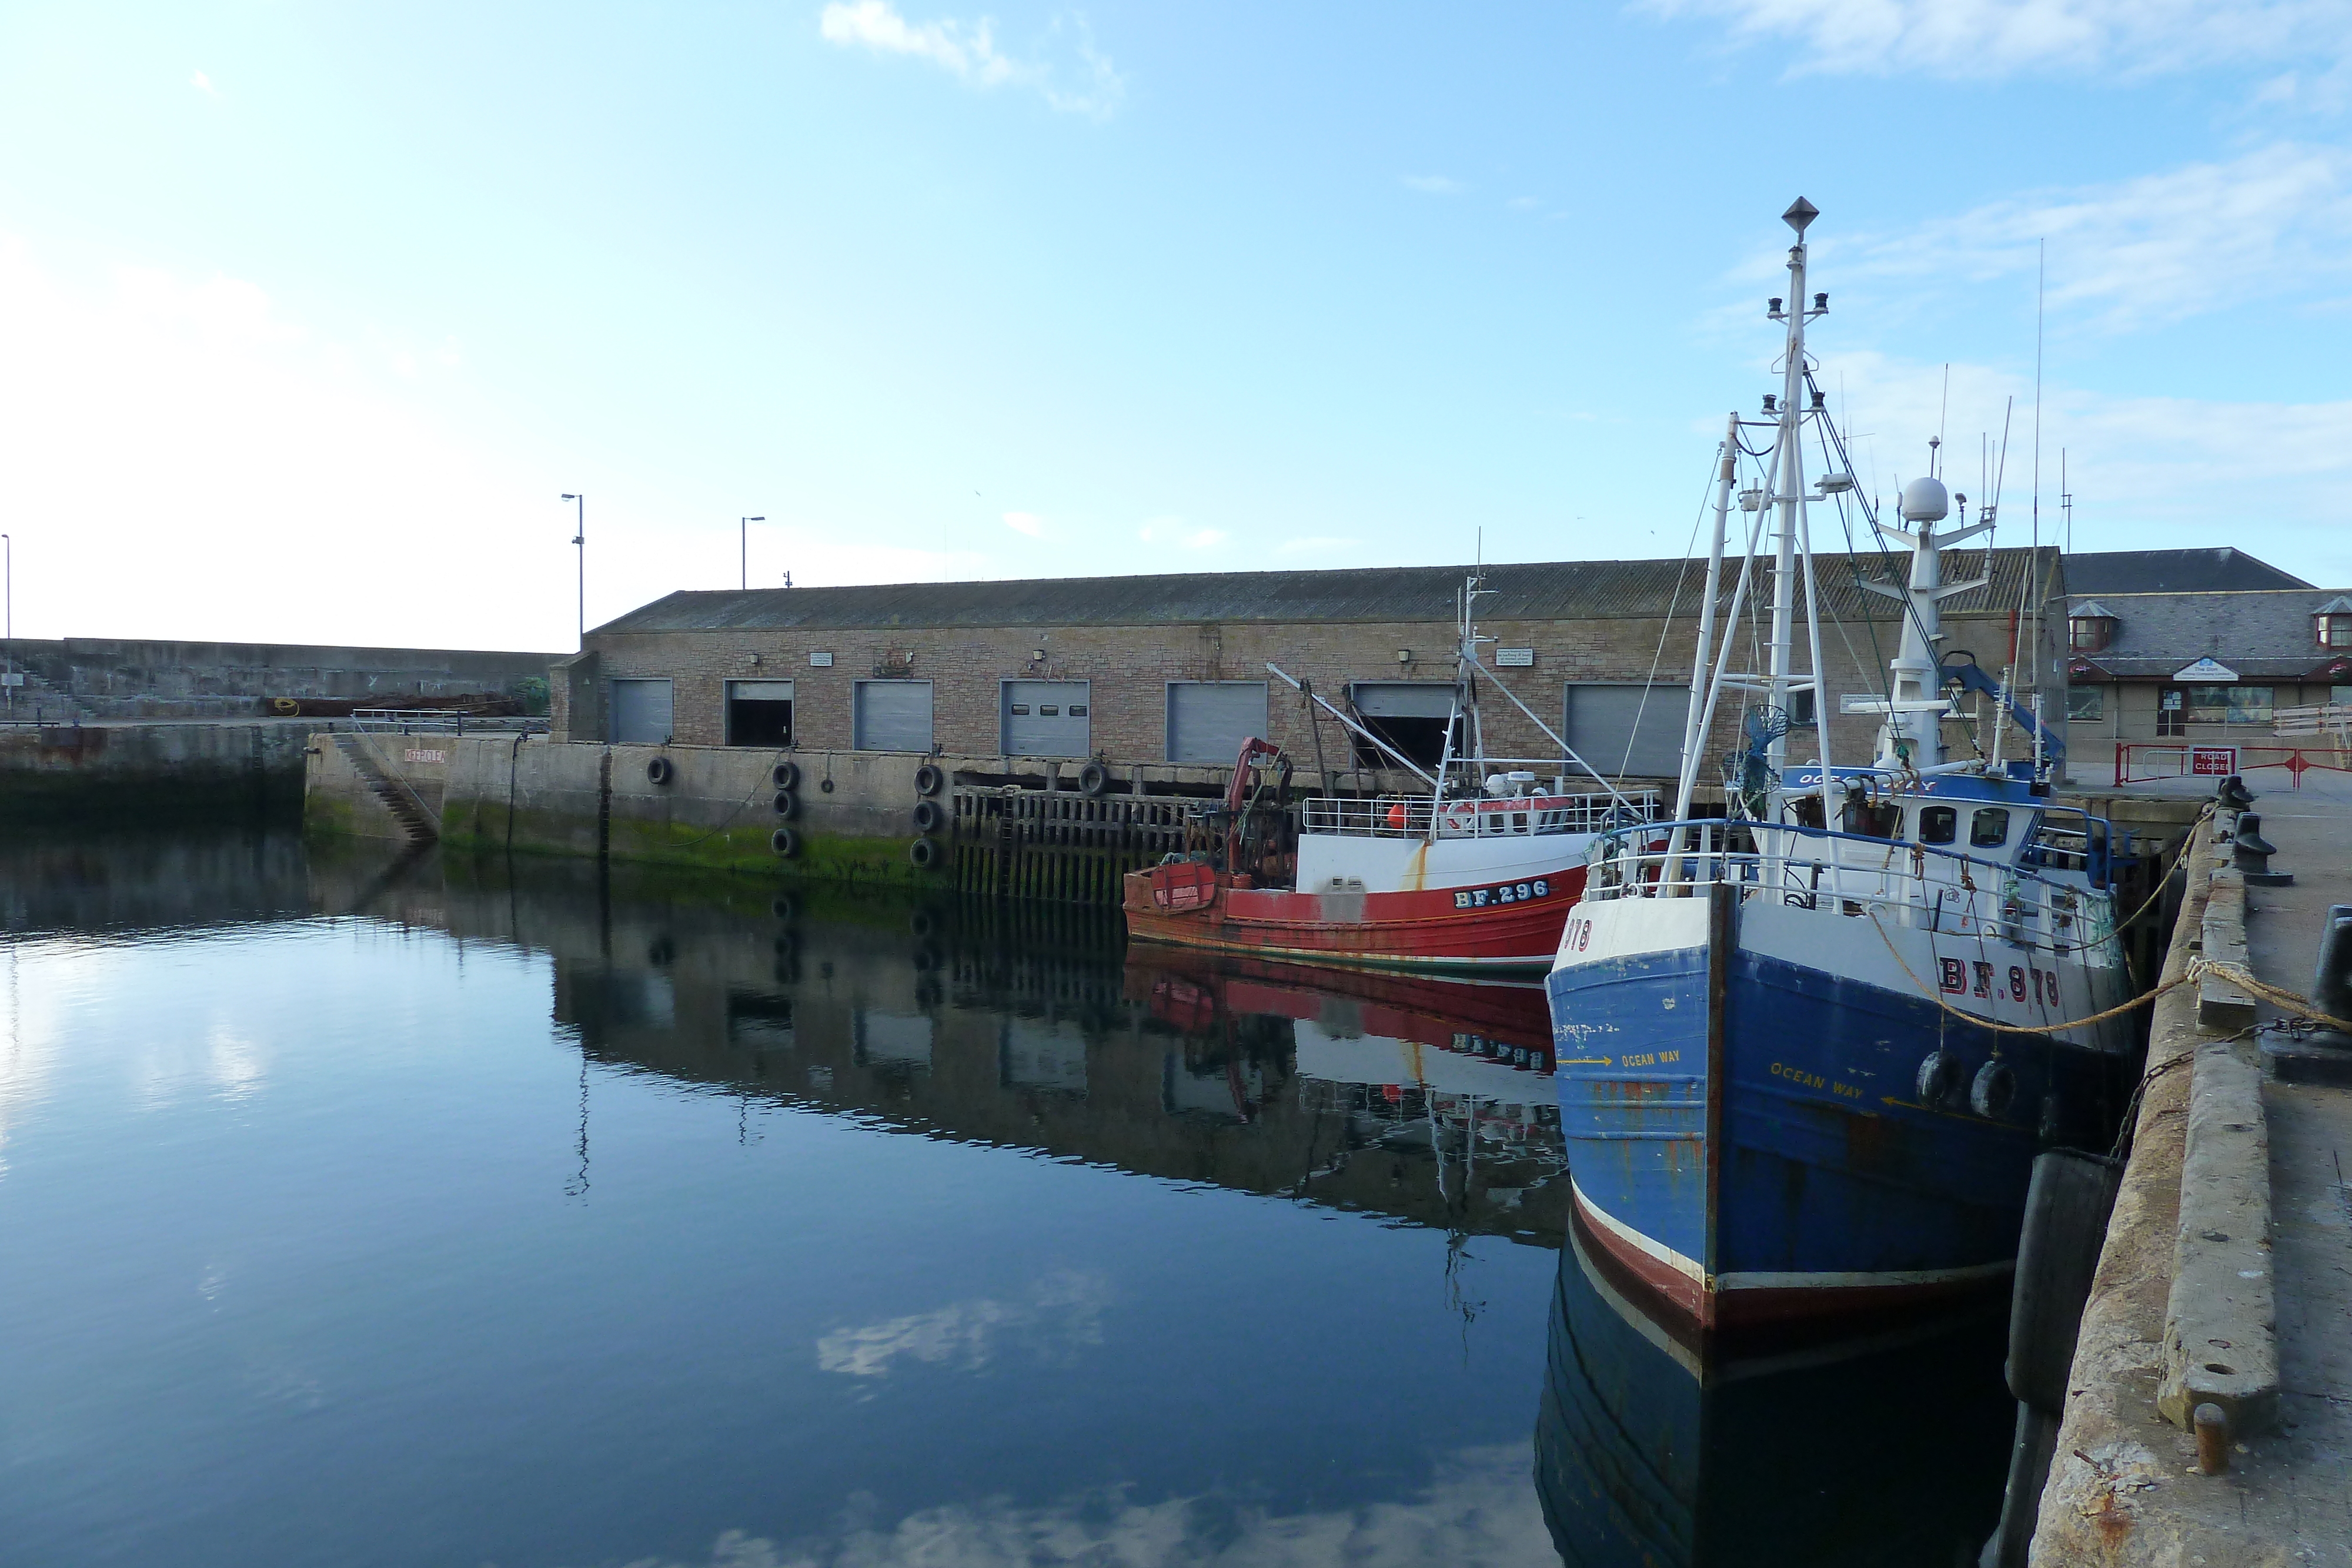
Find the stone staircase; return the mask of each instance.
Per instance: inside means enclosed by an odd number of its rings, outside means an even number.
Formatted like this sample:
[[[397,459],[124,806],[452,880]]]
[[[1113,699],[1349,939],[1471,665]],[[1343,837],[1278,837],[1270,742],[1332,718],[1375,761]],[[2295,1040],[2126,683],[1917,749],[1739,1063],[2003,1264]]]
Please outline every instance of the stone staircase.
[[[0,708],[0,716],[22,723],[61,726],[74,726],[96,722],[100,716],[92,706],[68,693],[58,690],[36,673],[23,671],[23,685],[12,688],[14,697]]]
[[[364,736],[340,732],[332,737],[333,742],[368,787],[399,822],[410,843],[420,845],[436,842],[439,837],[437,818],[408,784],[383,768]]]

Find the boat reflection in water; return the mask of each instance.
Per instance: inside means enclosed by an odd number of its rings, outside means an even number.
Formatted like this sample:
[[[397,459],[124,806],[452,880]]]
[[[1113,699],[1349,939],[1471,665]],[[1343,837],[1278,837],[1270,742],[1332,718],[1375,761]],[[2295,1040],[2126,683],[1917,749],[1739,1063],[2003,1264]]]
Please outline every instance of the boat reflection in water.
[[[1970,1309],[1867,1338],[1705,1343],[1617,1269],[1576,1220],[1561,1256],[1536,1437],[1537,1482],[1544,1516],[1562,1561],[1575,1568],[1895,1564],[1971,1565],[1998,1520],[2011,1411],[1998,1395],[2006,1333],[2000,1309]]]
[[[1338,1136],[1301,1185],[1340,1181],[1367,1155],[1399,1155],[1386,1168],[1391,1206],[1402,1197],[1406,1159],[1428,1164],[1434,1189],[1412,1196],[1417,1211],[1433,1196],[1441,1211],[1417,1215],[1451,1229],[1507,1229],[1556,1240],[1565,1214],[1564,1165],[1558,1109],[1550,1089],[1551,1051],[1546,995],[1538,982],[1489,981],[1306,967],[1242,957],[1177,952],[1139,945],[1129,949],[1127,994],[1186,1039],[1185,1074],[1170,1073],[1170,1103],[1192,1094],[1201,1109],[1248,1118],[1254,1104],[1250,1082],[1230,1075],[1220,1084],[1213,1065],[1234,1060],[1230,1041],[1251,1029],[1288,1034],[1299,1111],[1339,1123]],[[1360,1171],[1349,1189],[1366,1186]]]

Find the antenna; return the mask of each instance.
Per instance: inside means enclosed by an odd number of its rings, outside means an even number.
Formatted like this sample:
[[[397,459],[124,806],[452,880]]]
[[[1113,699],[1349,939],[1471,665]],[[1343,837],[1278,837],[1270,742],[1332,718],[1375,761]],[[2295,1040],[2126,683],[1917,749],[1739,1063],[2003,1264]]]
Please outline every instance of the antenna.
[[[1946,362],[1943,371],[1942,396],[1939,410],[1939,420],[1938,435],[1931,444],[1931,450],[1940,446],[1948,427],[1949,376],[1949,363]],[[1931,477],[1935,474],[1931,458]]]
[[[2067,480],[2067,450],[2062,446],[2061,505],[2063,522],[2063,551],[2072,555],[2072,510],[2074,499]]]

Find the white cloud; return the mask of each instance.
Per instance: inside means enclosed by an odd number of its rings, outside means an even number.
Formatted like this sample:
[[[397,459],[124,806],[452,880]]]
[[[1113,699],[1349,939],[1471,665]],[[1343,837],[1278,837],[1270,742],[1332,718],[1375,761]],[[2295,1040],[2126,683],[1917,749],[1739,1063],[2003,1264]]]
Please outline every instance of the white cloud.
[[[1058,16],[1049,25],[1035,54],[1025,59],[1008,55],[998,47],[993,18],[908,21],[888,0],[834,0],[820,13],[820,35],[833,44],[928,60],[967,83],[983,89],[1006,85],[1030,86],[1055,110],[1104,119],[1115,111],[1125,93],[1126,78],[1096,45],[1087,18],[1076,12]]]
[[[1019,511],[1003,513],[1002,519],[1004,525],[1014,531],[1031,538],[1041,538],[1045,530],[1045,521],[1035,515]]]
[[[193,72],[190,78],[190,85],[209,96],[219,97],[217,89],[206,73],[200,69]]]
[[[827,1333],[816,1343],[820,1368],[853,1377],[881,1377],[900,1359],[978,1371],[994,1360],[1002,1341],[1017,1341],[1040,1353],[1055,1354],[1102,1343],[1101,1312],[1112,1296],[1107,1282],[1096,1276],[1060,1272],[1038,1282],[1024,1300],[1009,1302],[988,1298],[955,1302],[935,1310]]]
[[[1418,1496],[1349,1508],[1287,1513],[1214,1496],[1136,1503],[1121,1491],[1076,1497],[1048,1507],[1022,1507],[1003,1499],[922,1510],[884,1528],[855,1524],[831,1538],[784,1543],[730,1531],[719,1538],[700,1568],[1050,1568],[1059,1564],[1157,1564],[1178,1568],[1391,1568],[1442,1563],[1458,1568],[1501,1568],[1551,1560],[1555,1554],[1531,1477],[1532,1455],[1526,1445],[1496,1445],[1447,1455]],[[689,1568],[647,1558],[627,1568]]]
[[[2222,162],[2199,162],[2110,184],[2032,193],[1992,203],[1893,238],[1859,240],[1839,264],[1853,277],[1945,276],[1977,281],[2034,272],[2037,241],[2047,241],[2049,308],[2053,319],[2085,319],[2111,330],[2129,329],[2222,308],[2251,297],[2341,285],[2352,269],[2352,150],[2281,142]]]
[[[2233,541],[2313,581],[2352,581],[2352,538],[2341,528],[2339,497],[2352,482],[2352,400],[2309,403],[2224,402],[2170,396],[2116,396],[2055,383],[2046,388],[2042,431],[2042,538],[2059,539],[2059,452],[2066,450],[2068,485],[2078,499],[2074,544],[2078,549],[2186,547]],[[1964,362],[1950,366],[1950,414],[1942,413],[1944,367],[1863,352],[1826,355],[1818,379],[1834,401],[1851,403],[1850,423],[1871,434],[1855,444],[1857,476],[1867,488],[1891,497],[1896,481],[1925,471],[1928,437],[1946,430],[1944,475],[1977,504],[1986,498],[1979,455],[1980,432],[2000,438],[2004,402],[2013,397],[2016,410],[2001,505],[2000,542],[2023,543],[2029,538],[2032,416],[2031,377]]]
[[[1993,78],[2031,71],[2158,73],[2237,64],[2339,57],[2352,36],[2352,0],[1642,0],[1643,8],[1667,16],[1727,20],[1735,38],[1791,40],[1806,53],[1801,69],[1878,74],[1914,71],[1951,78]]]
[[[1402,183],[1410,189],[1427,194],[1458,194],[1466,188],[1460,183],[1444,175],[1407,173],[1400,176]]]

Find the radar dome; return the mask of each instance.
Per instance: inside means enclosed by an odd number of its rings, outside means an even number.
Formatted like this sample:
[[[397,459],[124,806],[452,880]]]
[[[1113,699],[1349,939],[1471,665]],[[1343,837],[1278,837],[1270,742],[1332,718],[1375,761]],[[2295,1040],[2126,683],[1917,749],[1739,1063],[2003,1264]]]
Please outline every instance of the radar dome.
[[[1933,522],[1945,518],[1949,513],[1949,500],[1948,489],[1939,479],[1922,476],[1904,486],[1900,499],[1900,514],[1906,522]]]

